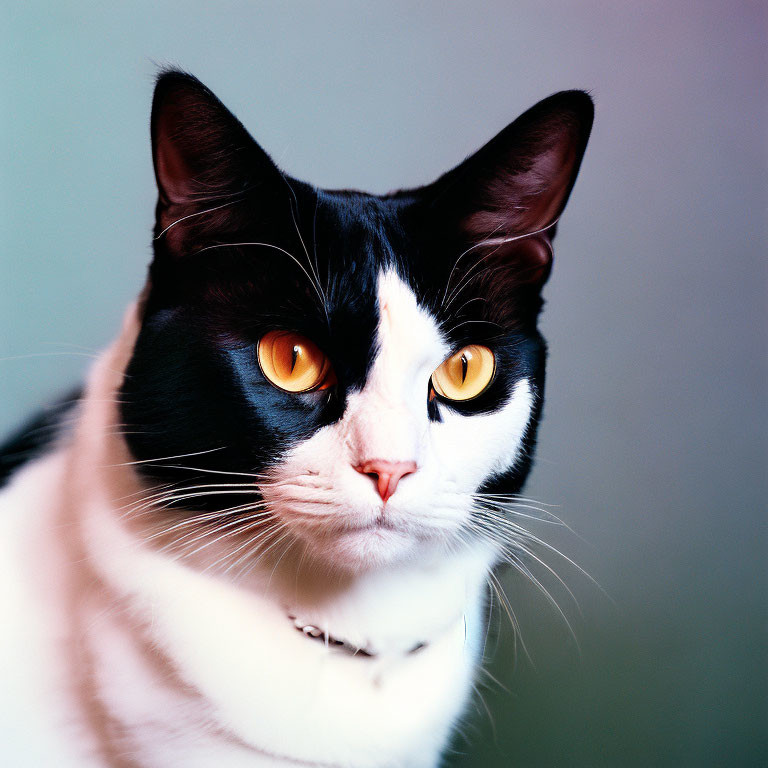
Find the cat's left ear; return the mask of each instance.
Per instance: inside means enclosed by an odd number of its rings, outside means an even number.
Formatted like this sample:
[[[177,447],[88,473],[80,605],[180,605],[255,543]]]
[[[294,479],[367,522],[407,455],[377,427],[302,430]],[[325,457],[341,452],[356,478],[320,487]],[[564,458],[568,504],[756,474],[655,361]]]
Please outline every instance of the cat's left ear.
[[[219,209],[248,191],[263,187],[270,191],[282,183],[276,166],[236,118],[205,85],[191,75],[176,70],[162,72],[158,79],[153,100],[151,123],[152,153],[158,192],[156,236],[174,223],[188,219],[191,226],[200,224],[200,220],[189,218],[202,211]],[[184,239],[183,227],[174,227],[166,239],[178,251]]]
[[[584,91],[564,91],[551,96],[532,107],[477,152],[428,188],[432,194],[431,209],[444,224],[448,221],[457,223],[464,247],[474,248],[477,256],[492,253],[496,261],[503,262],[513,270],[518,282],[540,285],[547,279],[551,264],[551,242],[557,222],[566,204],[576,179],[592,126],[594,111],[592,99]]]

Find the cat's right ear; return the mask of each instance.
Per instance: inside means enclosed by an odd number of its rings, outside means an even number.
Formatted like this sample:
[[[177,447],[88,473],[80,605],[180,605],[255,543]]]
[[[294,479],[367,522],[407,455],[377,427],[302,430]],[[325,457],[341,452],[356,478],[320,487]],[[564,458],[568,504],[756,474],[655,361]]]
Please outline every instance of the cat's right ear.
[[[433,227],[443,230],[452,223],[457,226],[460,251],[467,251],[493,269],[497,279],[504,273],[519,286],[527,285],[538,289],[548,277],[552,256],[551,240],[576,179],[592,127],[594,108],[590,96],[582,91],[564,91],[546,98],[520,116],[477,152],[422,192],[430,201]]]
[[[157,81],[152,107],[151,128],[153,162],[158,190],[156,238],[165,233],[168,246],[175,250],[183,246],[185,227],[176,227],[175,223],[236,201],[250,189],[266,184],[273,185],[279,182],[279,171],[269,157],[250,136],[243,126],[209,89],[193,76],[176,70],[162,72]]]

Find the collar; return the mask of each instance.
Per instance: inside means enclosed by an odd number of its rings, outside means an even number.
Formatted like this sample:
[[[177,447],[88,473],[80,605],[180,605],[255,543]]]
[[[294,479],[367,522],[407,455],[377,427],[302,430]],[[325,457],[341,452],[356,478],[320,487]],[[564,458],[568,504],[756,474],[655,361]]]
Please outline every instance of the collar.
[[[369,647],[359,647],[348,641],[331,635],[316,625],[305,624],[292,614],[288,614],[287,618],[293,623],[294,627],[306,637],[313,640],[324,643],[327,648],[333,648],[349,655],[364,658],[375,658],[380,654]],[[413,647],[406,651],[404,655],[413,655],[427,646],[427,642],[418,642]]]

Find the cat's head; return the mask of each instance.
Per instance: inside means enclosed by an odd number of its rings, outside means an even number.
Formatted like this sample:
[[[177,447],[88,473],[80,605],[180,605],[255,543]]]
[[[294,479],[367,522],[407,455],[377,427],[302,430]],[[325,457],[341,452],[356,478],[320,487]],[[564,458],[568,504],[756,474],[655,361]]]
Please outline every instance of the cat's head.
[[[493,495],[518,492],[528,472],[543,395],[545,347],[537,328],[541,288],[551,270],[553,233],[575,180],[591,127],[594,107],[583,91],[561,92],[537,104],[456,168],[425,187],[379,196],[354,191],[320,190],[285,175],[208,89],[190,75],[167,71],[158,80],[152,114],[153,157],[159,191],[153,260],[140,333],[120,393],[125,440],[151,485],[169,484],[170,520],[188,515],[226,536],[229,525],[241,563],[270,548],[299,546],[312,559],[355,572],[463,544],[482,536]]]

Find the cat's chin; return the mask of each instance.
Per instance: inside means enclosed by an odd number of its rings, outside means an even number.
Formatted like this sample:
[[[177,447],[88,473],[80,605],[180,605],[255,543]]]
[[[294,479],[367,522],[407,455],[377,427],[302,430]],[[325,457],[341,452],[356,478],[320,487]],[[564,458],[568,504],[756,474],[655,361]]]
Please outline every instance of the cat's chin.
[[[385,567],[407,560],[413,555],[418,543],[411,534],[392,526],[374,524],[369,526],[345,530],[332,536],[308,541],[313,559],[334,569],[358,573]]]

